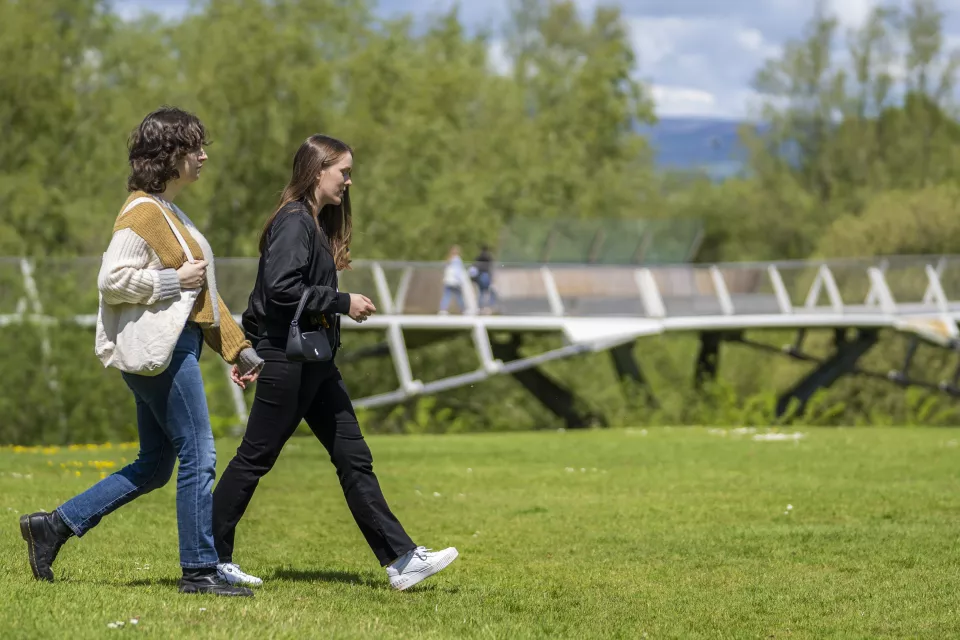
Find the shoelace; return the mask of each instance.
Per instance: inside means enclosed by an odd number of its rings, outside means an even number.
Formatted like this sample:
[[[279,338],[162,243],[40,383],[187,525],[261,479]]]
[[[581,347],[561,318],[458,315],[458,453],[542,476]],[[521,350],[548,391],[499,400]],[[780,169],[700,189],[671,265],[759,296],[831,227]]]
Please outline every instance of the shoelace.
[[[414,555],[421,560],[425,561],[427,559],[427,555],[433,550],[425,547],[419,547],[414,550]]]

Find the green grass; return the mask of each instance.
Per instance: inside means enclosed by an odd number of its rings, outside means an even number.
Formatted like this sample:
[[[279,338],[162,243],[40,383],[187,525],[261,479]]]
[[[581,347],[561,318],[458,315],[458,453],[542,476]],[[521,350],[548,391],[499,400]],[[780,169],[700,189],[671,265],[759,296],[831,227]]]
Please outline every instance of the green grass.
[[[370,437],[377,471],[391,506],[417,542],[434,548],[455,544],[462,556],[449,569],[406,593],[392,592],[345,507],[331,464],[317,442],[301,437],[291,442],[274,471],[262,482],[238,534],[236,560],[267,581],[252,600],[179,595],[174,483],[117,511],[81,540],[70,540],[55,565],[56,584],[35,583],[31,577],[17,525],[17,513],[50,508],[93,483],[101,474],[88,463],[134,457],[135,450],[108,449],[41,452],[0,451],[0,582],[0,625],[4,637],[97,637],[135,633],[167,638],[376,637],[685,637],[948,637],[960,634],[958,519],[960,515],[960,433],[931,429],[802,429],[807,437],[797,442],[756,442],[749,436],[687,428],[673,429],[416,437]],[[237,441],[218,441],[221,468],[232,454]],[[139,617],[139,624],[109,631],[106,623]]]

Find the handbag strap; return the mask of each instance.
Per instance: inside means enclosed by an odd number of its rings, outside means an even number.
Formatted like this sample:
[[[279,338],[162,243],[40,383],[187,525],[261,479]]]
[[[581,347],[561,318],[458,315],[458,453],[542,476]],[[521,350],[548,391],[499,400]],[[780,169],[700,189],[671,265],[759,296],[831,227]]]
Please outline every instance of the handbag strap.
[[[294,316],[291,322],[291,326],[297,326],[299,322],[299,319],[304,309],[308,297],[310,292],[310,288],[306,287],[302,295]]]
[[[121,213],[120,216],[124,215],[133,208],[138,205],[145,202],[152,203],[158,207],[163,215],[168,225],[180,244],[183,250],[188,262],[193,263],[195,260],[193,255],[182,235],[176,227],[164,208],[156,199],[149,197],[142,197],[134,199]]]

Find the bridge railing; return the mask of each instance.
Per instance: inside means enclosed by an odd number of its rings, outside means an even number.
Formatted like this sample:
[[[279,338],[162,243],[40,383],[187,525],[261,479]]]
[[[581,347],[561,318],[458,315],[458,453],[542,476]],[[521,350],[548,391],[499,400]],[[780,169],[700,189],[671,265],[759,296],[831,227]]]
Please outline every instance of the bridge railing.
[[[806,313],[860,313],[884,310],[894,313],[909,313],[960,304],[960,256],[895,256],[873,258],[820,261],[683,265],[626,266],[498,264],[493,269],[493,288],[497,297],[496,313],[509,316],[680,317]],[[9,319],[26,314],[44,314],[58,317],[95,315],[97,303],[96,280],[99,264],[98,258],[0,258],[0,317]],[[341,290],[363,293],[372,299],[382,315],[433,315],[438,313],[443,289],[443,262],[356,261],[352,269],[341,274]],[[243,310],[257,273],[256,258],[217,258],[218,289],[235,314]],[[462,287],[467,309],[460,310],[454,301],[451,313],[477,313],[477,289],[467,280]]]
[[[905,312],[936,308],[940,292],[945,301],[960,301],[960,256],[896,256],[884,258],[806,262],[734,263],[707,265],[666,265],[643,267],[576,265],[496,265],[492,284],[497,297],[496,311],[502,315],[670,317],[796,313],[853,313],[876,312],[885,303]],[[382,310],[401,315],[432,315],[438,312],[443,291],[443,263],[362,262],[341,277],[342,289],[367,293]],[[475,287],[466,281],[463,287],[468,314],[476,311]],[[450,307],[453,312],[460,311],[455,304]]]

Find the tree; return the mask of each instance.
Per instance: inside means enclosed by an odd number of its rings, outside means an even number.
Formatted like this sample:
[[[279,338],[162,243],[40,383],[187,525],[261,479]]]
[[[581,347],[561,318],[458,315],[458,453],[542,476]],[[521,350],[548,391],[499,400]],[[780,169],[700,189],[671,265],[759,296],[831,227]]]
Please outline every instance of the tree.
[[[95,53],[108,35],[110,22],[104,14],[104,4],[96,0],[52,0],[40,4],[21,0],[8,0],[0,5],[0,68],[0,127],[4,132],[4,144],[0,146],[0,192],[0,252],[5,254],[36,253],[70,253],[77,248],[77,232],[82,226],[74,172],[91,173],[79,161],[97,133],[87,126],[84,111],[94,81]]]
[[[818,248],[818,254],[825,257],[852,257],[857,256],[946,254],[955,253],[960,243],[960,191],[956,184],[943,184],[922,189],[882,192],[871,199],[859,216],[850,215],[839,218],[826,230]]]
[[[259,230],[274,206],[288,178],[293,155],[301,141],[317,131],[337,135],[339,107],[343,99],[334,85],[338,67],[349,52],[347,45],[369,19],[369,8],[364,1],[338,2],[331,0],[285,0],[280,2],[211,0],[200,12],[185,19],[171,33],[171,41],[178,54],[182,90],[209,128],[215,143],[210,147],[210,172],[185,199],[222,255],[256,255]]]
[[[770,204],[788,193],[799,209],[789,206],[745,214],[753,222],[736,227],[740,245],[757,245],[756,239],[748,239],[751,229],[785,229],[777,245],[781,257],[805,257],[818,246],[820,234],[837,218],[859,214],[878,192],[889,189],[915,189],[956,179],[956,162],[960,148],[960,128],[949,116],[958,55],[944,51],[942,41],[942,15],[931,0],[915,0],[905,15],[892,8],[877,7],[862,27],[848,33],[849,65],[836,58],[836,22],[819,3],[802,40],[788,43],[780,57],[769,60],[757,74],[755,86],[766,99],[763,115],[769,126],[765,131],[744,130],[744,139],[750,150],[751,184],[767,194],[759,200]]]
[[[586,217],[636,217],[650,214],[643,210],[655,191],[652,159],[646,139],[636,133],[639,124],[654,122],[653,105],[637,78],[637,61],[619,8],[597,6],[589,23],[580,19],[575,3],[565,0],[519,0],[514,4],[507,49],[514,57],[514,76],[524,94],[525,110],[534,125],[535,141],[525,149],[524,164],[536,195],[535,205],[531,202],[516,212],[523,215]]]

